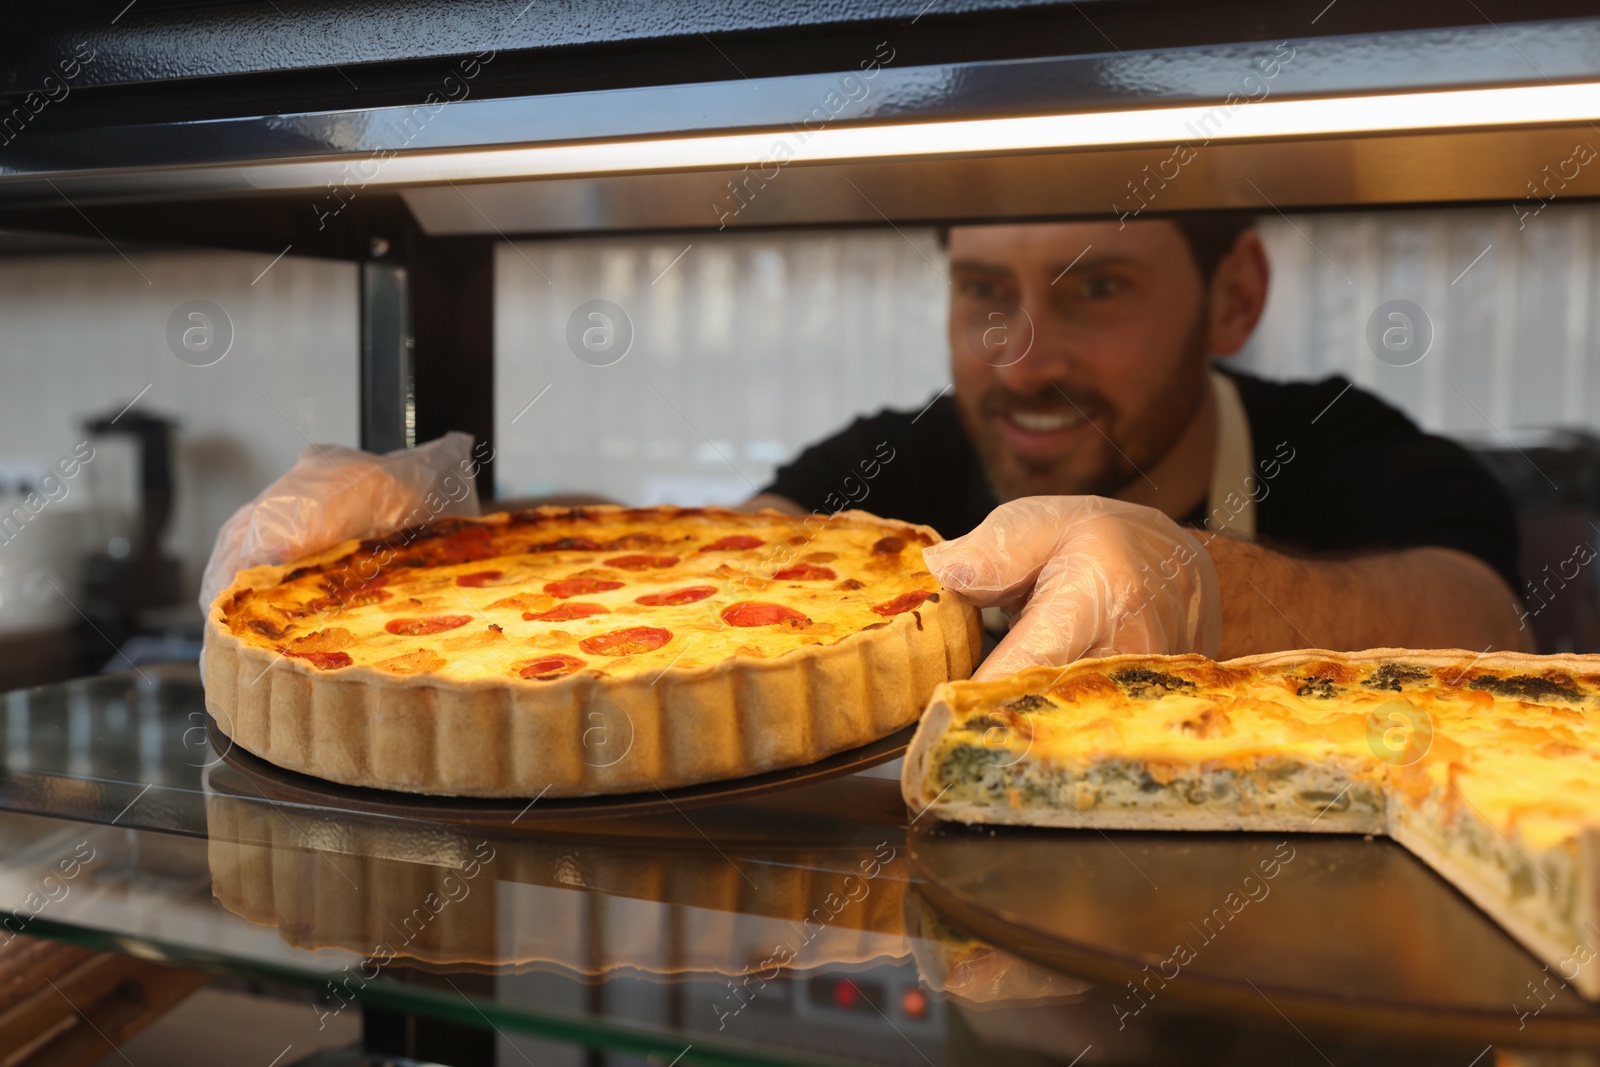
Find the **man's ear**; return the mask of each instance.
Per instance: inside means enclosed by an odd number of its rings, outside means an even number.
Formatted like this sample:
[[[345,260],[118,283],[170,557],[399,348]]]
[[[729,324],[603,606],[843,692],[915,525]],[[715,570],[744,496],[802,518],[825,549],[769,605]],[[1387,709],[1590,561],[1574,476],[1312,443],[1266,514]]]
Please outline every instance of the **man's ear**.
[[[1209,351],[1220,356],[1231,355],[1242,347],[1253,332],[1263,312],[1270,281],[1270,267],[1265,248],[1256,230],[1252,228],[1240,233],[1230,250],[1221,258],[1213,274],[1209,291]]]

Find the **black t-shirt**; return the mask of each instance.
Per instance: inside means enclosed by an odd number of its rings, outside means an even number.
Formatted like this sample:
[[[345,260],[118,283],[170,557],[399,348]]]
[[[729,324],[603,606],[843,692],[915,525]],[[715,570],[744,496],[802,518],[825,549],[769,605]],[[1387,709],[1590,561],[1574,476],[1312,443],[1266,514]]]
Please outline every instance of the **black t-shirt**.
[[[1398,410],[1336,375],[1318,382],[1275,383],[1232,372],[1250,427],[1256,475],[1238,490],[1254,497],[1258,541],[1293,552],[1339,553],[1422,546],[1450,547],[1483,559],[1518,590],[1516,514],[1506,493],[1483,466],[1458,444],[1424,433]],[[920,412],[885,411],[859,419],[838,434],[808,448],[778,472],[766,490],[820,513],[859,507],[884,516],[930,526],[949,539],[972,530],[998,503],[978,456],[960,424],[952,397],[942,393]],[[1240,507],[1240,498],[1208,501],[1185,521],[1198,527],[1220,509],[1223,520]]]

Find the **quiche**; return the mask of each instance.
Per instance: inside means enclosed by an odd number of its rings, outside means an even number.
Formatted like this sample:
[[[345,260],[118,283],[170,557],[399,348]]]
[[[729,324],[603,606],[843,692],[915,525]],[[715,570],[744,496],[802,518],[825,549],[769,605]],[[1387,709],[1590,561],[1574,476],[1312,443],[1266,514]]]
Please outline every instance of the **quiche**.
[[[903,768],[902,793],[912,809],[952,821],[1109,829],[1256,830],[1388,834],[1445,877],[1585,996],[1600,997],[1600,657],[1378,649],[1355,653],[1297,651],[1216,662],[1197,656],[1118,656],[1029,669],[996,681],[941,684],[910,746]]]
[[[922,563],[921,549],[938,539],[932,530],[853,512],[802,518],[712,508],[549,508],[441,521],[381,538],[347,542],[295,563],[244,570],[210,605],[203,662],[207,706],[222,731],[240,746],[278,766],[350,785],[432,794],[559,797],[666,789],[801,765],[888,735],[914,721],[938,683],[970,675],[979,647],[978,615],[941,589]]]

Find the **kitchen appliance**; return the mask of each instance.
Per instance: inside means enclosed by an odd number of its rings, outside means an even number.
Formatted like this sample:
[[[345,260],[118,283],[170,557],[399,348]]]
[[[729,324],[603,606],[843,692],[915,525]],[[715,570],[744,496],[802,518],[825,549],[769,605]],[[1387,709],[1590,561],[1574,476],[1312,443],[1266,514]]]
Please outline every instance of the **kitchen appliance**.
[[[133,439],[132,468],[105,474],[113,465],[110,459],[91,469],[99,536],[83,560],[84,594],[83,602],[84,646],[103,661],[140,629],[141,614],[173,604],[180,600],[180,562],[163,550],[162,540],[172,514],[174,489],[172,462],[173,420],[137,409],[123,409],[85,420],[91,446],[98,440],[100,451],[116,453],[109,439],[123,436]],[[120,476],[133,484],[111,486],[106,479]],[[120,658],[114,669],[126,669]]]

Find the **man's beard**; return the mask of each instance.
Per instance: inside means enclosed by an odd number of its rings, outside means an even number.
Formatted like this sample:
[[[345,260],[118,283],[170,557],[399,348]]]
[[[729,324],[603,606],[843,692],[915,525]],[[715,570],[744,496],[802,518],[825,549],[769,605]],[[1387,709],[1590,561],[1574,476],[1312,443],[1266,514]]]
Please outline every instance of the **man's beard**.
[[[995,383],[977,401],[976,417],[963,409],[961,419],[982,460],[991,487],[1000,501],[1035,495],[1116,495],[1171,451],[1199,409],[1206,388],[1208,360],[1205,325],[1208,317],[1203,308],[1186,342],[1182,359],[1138,411],[1116,411],[1105,396],[1089,386],[1054,381],[1032,396],[1021,396]],[[1049,456],[1029,456],[1012,451],[1004,441],[998,421],[1011,411],[1076,412],[1095,425],[1086,445],[1074,452]]]

